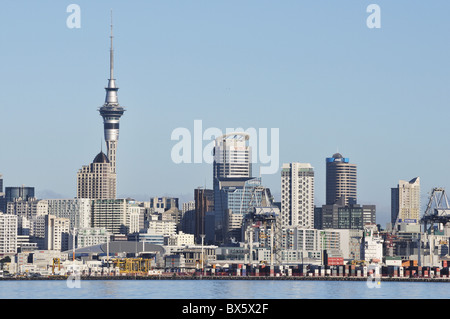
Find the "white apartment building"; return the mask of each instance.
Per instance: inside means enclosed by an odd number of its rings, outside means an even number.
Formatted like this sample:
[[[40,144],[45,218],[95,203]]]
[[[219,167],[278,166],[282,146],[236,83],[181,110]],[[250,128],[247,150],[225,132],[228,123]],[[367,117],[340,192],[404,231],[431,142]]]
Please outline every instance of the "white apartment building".
[[[6,213],[8,214],[15,215],[19,217],[24,217],[30,220],[37,216],[42,216],[48,213],[48,206],[47,202],[42,200],[38,200],[35,198],[29,198],[28,200],[16,199],[12,202],[8,202],[6,208],[7,206]]]
[[[361,255],[361,243],[363,234],[362,231],[347,229],[328,229],[322,230],[305,228],[297,226],[291,226],[282,229],[282,241],[281,246],[283,250],[283,255],[288,257],[292,261],[300,261],[293,259],[302,257],[307,258],[321,258],[323,250],[337,253],[345,259],[354,259],[359,260]]]
[[[76,248],[80,248],[85,247],[101,244],[107,242],[110,235],[105,228],[82,228],[76,230]],[[69,248],[72,248],[72,242],[69,242]]]
[[[141,221],[141,217],[143,216],[145,209],[145,208],[130,204],[130,205],[127,206],[126,225],[128,230],[128,233],[138,233],[140,230]]]
[[[17,216],[0,213],[0,255],[12,255],[17,253]]]
[[[68,249],[69,245],[70,224],[70,220],[66,218],[59,218],[53,215],[47,215],[39,216],[33,219],[33,229],[32,236],[36,238],[39,242],[38,245],[40,249],[45,250],[49,250],[64,251]]]
[[[195,201],[189,201],[182,204],[182,214],[183,214],[188,211],[194,211],[195,209]]]
[[[308,163],[290,163],[288,164],[283,164],[281,172],[281,220],[282,226],[300,226],[306,228],[314,228],[314,171],[312,166]]]
[[[171,236],[176,234],[176,223],[172,221],[160,220],[150,220],[148,229],[147,233],[155,235],[163,236]]]
[[[112,234],[125,234],[127,231],[127,199],[98,199],[92,201],[92,227],[97,228],[104,228]]]
[[[168,239],[168,245],[171,246],[186,246],[195,245],[194,235],[192,234],[186,234],[181,231],[176,234],[171,235]]]
[[[70,229],[78,228],[76,229],[91,227],[91,213],[92,207],[90,199],[46,199],[41,202],[46,202],[48,207],[48,213],[57,217],[62,218],[66,218],[70,220]]]

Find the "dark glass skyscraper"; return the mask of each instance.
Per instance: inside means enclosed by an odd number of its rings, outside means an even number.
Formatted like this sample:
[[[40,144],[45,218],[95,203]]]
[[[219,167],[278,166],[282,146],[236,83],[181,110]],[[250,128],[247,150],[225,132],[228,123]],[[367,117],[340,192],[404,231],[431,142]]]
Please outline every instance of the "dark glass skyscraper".
[[[205,220],[206,216],[206,213],[210,212],[214,212],[214,191],[210,189],[198,188],[194,190],[195,210],[195,227],[194,234],[197,241],[201,238],[201,235],[206,235],[206,224]]]
[[[25,201],[26,201],[31,198],[35,198],[35,191],[34,187],[29,187],[22,186],[18,187],[6,187],[5,190],[5,198],[7,202],[11,202],[15,199],[19,199],[20,198]]]
[[[340,153],[336,153],[331,157],[326,159],[326,204],[329,205],[338,204],[344,206],[352,205],[357,203],[357,168],[356,164],[352,164],[349,162],[349,158],[344,158]]]
[[[24,201],[28,201],[27,200],[35,197],[35,191],[34,187],[29,187],[21,186],[19,187],[6,187],[5,190],[5,196],[2,198],[0,198],[0,211],[5,212],[6,212],[7,204],[9,202],[13,202],[14,200],[21,199]]]

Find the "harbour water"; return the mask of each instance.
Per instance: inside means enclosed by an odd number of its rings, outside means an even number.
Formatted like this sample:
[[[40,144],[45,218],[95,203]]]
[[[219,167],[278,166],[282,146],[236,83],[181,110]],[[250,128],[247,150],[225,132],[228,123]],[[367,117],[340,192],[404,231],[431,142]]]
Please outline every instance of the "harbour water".
[[[365,281],[285,281],[267,280],[261,281],[231,280],[82,280],[78,282],[71,282],[64,280],[12,280],[14,281],[0,281],[0,299],[447,299],[450,291],[450,283],[436,282],[389,282],[369,283]]]

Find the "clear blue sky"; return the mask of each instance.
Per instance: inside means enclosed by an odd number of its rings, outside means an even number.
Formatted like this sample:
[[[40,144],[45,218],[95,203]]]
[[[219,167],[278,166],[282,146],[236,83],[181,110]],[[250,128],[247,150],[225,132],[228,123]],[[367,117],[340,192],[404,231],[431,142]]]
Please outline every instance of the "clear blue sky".
[[[423,207],[433,186],[447,187],[450,183],[449,159],[450,51],[450,1],[383,1],[379,0],[279,1],[250,0],[244,1],[149,1],[3,1],[0,13],[0,113],[2,138],[0,160],[0,170],[6,186],[26,185],[35,187],[39,197],[76,197],[76,172],[83,165],[90,163],[100,150],[103,136],[102,120],[96,108],[103,104],[108,75],[108,64],[110,8],[114,16],[116,71],[120,102],[127,110],[121,121],[118,155],[118,195],[147,200],[150,196],[171,195],[186,198],[193,197],[193,189],[198,186],[212,187],[212,166],[207,164],[173,164],[170,154],[175,142],[170,138],[174,128],[183,127],[193,130],[194,119],[202,119],[204,128],[280,128],[280,164],[293,161],[312,163],[316,173],[316,205],[323,204],[325,197],[325,158],[338,151],[358,165],[358,201],[362,204],[377,204],[378,221],[383,225],[390,219],[390,188],[396,186],[399,179],[421,178]],[[81,29],[68,29],[66,7],[73,2],[81,7]],[[381,29],[368,29],[366,7],[373,2],[381,7]],[[278,194],[280,187],[280,172],[263,176],[263,183]]]

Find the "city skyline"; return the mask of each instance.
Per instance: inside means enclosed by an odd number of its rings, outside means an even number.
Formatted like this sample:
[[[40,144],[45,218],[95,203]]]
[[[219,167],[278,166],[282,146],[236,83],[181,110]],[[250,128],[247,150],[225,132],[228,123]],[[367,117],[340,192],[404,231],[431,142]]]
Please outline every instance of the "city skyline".
[[[194,189],[200,186],[213,187],[212,164],[174,164],[170,158],[170,150],[174,144],[169,135],[178,127],[192,128],[195,120],[201,119],[206,127],[280,128],[280,160],[278,173],[262,176],[262,183],[276,194],[280,193],[281,163],[300,162],[311,163],[315,173],[315,205],[325,204],[325,159],[338,151],[358,165],[358,201],[377,205],[377,220],[383,227],[390,219],[390,190],[401,180],[409,180],[420,175],[422,208],[432,187],[446,187],[450,178],[445,165],[446,153],[428,156],[443,143],[435,137],[445,132],[445,116],[438,116],[450,102],[447,56],[450,48],[445,40],[447,3],[421,4],[378,2],[382,10],[382,29],[371,30],[365,25],[368,4],[346,4],[329,2],[321,5],[291,1],[281,4],[268,2],[222,3],[177,2],[176,6],[144,1],[130,5],[110,0],[109,6],[78,1],[81,11],[81,29],[70,29],[66,26],[67,4],[45,2],[24,4],[7,3],[2,13],[2,42],[8,44],[3,65],[5,76],[0,79],[4,92],[0,101],[5,139],[0,164],[5,186],[34,186],[39,198],[76,197],[76,171],[99,153],[103,139],[102,120],[97,111],[104,98],[104,86],[109,70],[107,55],[109,44],[110,6],[114,11],[116,70],[122,101],[129,111],[122,124],[121,145],[118,155],[117,197],[134,197],[141,201],[156,196],[194,197]],[[31,76],[39,80],[27,87],[28,94],[22,94],[24,80]]]

